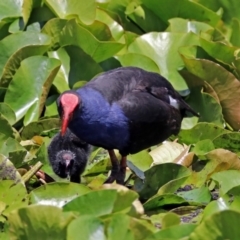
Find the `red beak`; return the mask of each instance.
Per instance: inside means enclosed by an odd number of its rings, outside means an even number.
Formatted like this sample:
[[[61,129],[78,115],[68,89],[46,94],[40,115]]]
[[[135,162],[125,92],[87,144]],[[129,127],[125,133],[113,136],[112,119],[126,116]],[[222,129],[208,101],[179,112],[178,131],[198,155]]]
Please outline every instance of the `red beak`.
[[[71,118],[72,114],[71,110],[68,108],[63,108],[62,124],[61,127],[61,135],[64,136],[68,127],[69,122]]]
[[[70,93],[65,93],[61,96],[60,103],[62,107],[62,114],[61,118],[62,122],[61,129],[61,135],[64,136],[68,127],[70,120],[72,119],[73,113],[79,104],[79,98],[76,94]]]

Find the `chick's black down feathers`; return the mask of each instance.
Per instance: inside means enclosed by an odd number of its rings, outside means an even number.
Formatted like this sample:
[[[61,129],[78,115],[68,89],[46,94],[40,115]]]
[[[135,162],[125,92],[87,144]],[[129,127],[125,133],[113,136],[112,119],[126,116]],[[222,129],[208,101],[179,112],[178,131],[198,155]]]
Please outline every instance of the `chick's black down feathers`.
[[[77,137],[68,129],[67,129],[66,133],[63,137],[59,132],[54,136],[48,148],[48,152],[49,160],[53,170],[59,177],[64,178],[70,177],[70,181],[80,183],[81,181],[80,175],[84,172],[88,159],[91,150],[91,146]]]

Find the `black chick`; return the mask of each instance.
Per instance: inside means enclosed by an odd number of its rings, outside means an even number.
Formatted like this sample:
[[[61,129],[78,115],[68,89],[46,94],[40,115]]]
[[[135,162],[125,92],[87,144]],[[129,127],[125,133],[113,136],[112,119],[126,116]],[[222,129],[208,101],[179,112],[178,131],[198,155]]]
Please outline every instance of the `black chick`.
[[[66,133],[63,137],[59,132],[54,136],[48,148],[48,152],[49,160],[53,170],[59,177],[64,178],[70,177],[70,181],[73,182],[80,183],[81,181],[80,175],[84,172],[88,159],[89,155],[91,151],[91,146],[77,137],[68,129],[67,129]]]

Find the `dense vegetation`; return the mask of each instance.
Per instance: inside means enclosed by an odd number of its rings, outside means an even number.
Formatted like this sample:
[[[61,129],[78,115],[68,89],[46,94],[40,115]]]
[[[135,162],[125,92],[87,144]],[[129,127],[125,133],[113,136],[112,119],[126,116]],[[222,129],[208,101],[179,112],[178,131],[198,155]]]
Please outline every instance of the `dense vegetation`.
[[[135,0],[44,0],[0,0],[0,239],[72,239],[152,240],[157,239],[209,239],[239,239],[240,233],[239,223],[240,213],[240,135],[239,131],[240,127],[240,4],[239,0]],[[91,155],[88,166],[82,176],[82,184],[70,183],[55,176],[49,164],[46,149],[52,137],[59,129],[59,121],[55,101],[61,92],[82,86],[97,74],[121,66],[137,66],[149,71],[158,72],[168,79],[194,109],[200,113],[200,118],[188,117],[183,121],[181,133],[175,138],[171,138],[163,144],[130,156],[128,160],[127,187],[116,185],[102,185],[107,175],[110,165],[108,155],[103,149],[95,148]]]

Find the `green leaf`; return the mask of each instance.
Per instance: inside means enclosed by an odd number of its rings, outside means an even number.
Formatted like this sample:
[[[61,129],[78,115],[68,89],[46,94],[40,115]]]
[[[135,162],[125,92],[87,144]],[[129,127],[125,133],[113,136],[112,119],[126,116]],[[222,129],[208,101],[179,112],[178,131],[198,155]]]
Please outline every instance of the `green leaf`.
[[[214,143],[215,148],[223,148],[236,153],[236,154],[240,155],[240,133],[236,132],[230,132],[232,133],[228,133],[222,134],[218,136],[213,140],[213,145]]]
[[[140,170],[145,171],[150,168],[151,165],[153,161],[152,157],[150,156],[148,151],[146,150],[142,150],[144,151],[141,151],[135,154],[130,155],[127,157],[129,161],[133,163],[134,165],[140,169]]]
[[[102,72],[103,71],[101,67],[87,54],[86,54],[81,48],[73,46],[66,46],[65,49],[70,58],[70,69],[68,77],[69,85],[70,88],[72,88],[74,84],[80,80],[84,80],[87,81],[91,80],[94,76]]]
[[[160,70],[161,75],[170,81],[176,90],[186,90],[187,86],[184,80],[180,75],[177,70],[183,65],[183,63],[178,53],[179,47],[184,46],[190,44],[198,45],[199,43],[198,37],[192,33],[171,33],[167,32],[161,33],[153,32],[141,36],[135,39],[135,41],[129,46],[128,50],[130,53],[134,53],[141,54],[151,59],[156,63]],[[160,44],[161,48],[158,48]],[[165,57],[158,57],[163,56]],[[158,51],[155,50],[158,49]]]
[[[221,196],[225,195],[226,193],[235,187],[239,186],[240,184],[240,172],[236,170],[229,170],[227,171],[219,172],[212,175],[211,177],[213,180],[218,182],[220,189],[219,193],[220,193]]]
[[[171,163],[166,163],[164,164],[156,165],[150,168],[149,170],[145,171],[145,178],[143,182],[141,179],[136,179],[134,185],[135,190],[139,193],[140,197],[144,199],[147,199],[155,194],[156,194],[160,187],[172,180],[173,180],[189,176],[189,174],[190,170],[180,165]]]
[[[143,32],[150,32],[157,31],[159,32],[164,30],[166,25],[162,20],[158,18],[158,16],[154,14],[154,12],[149,9],[145,6],[133,1],[131,1],[128,5],[126,9],[126,15],[141,29],[145,31]]]
[[[183,142],[186,144],[193,144],[206,139],[212,140],[214,139],[221,134],[231,132],[229,131],[224,129],[214,124],[210,123],[199,123],[196,125],[191,129],[181,130],[179,134],[178,135],[179,142]]]
[[[206,140],[202,140],[198,142],[197,142],[192,151],[197,155],[199,156],[200,155],[204,155],[209,152],[215,149],[215,147],[218,148],[220,148],[213,144],[213,142],[209,139],[204,139]]]
[[[102,190],[98,191],[90,192],[84,195],[74,199],[68,203],[63,207],[64,211],[76,211],[80,213],[82,215],[88,215],[88,214],[96,216],[100,216],[112,213],[112,212],[114,208],[114,202],[116,201],[117,195],[117,191],[115,190],[109,189],[111,190]],[[98,199],[98,204],[94,204],[95,200]]]
[[[181,224],[183,225],[178,225],[170,227],[166,229],[161,230],[157,232],[149,238],[146,240],[153,240],[166,239],[177,240],[181,239],[185,237],[187,238],[194,230],[197,226],[196,224]]]
[[[46,52],[49,47],[51,43],[50,37],[44,34],[33,32],[21,32],[12,34],[3,39],[0,43],[0,49],[2,49],[0,55],[0,87],[7,87],[11,80],[13,75],[20,65],[20,62],[24,59],[34,55],[41,55]]]
[[[240,23],[239,19],[235,18],[233,19],[232,20],[232,34],[230,40],[231,43],[235,46],[240,47]]]
[[[177,193],[177,195],[182,197],[186,200],[190,202],[197,202],[205,205],[210,202],[211,198],[211,195],[208,188],[204,186],[203,187],[196,189],[191,190],[189,191],[185,191]]]
[[[96,21],[99,21],[107,25],[108,26],[112,36],[115,40],[121,42],[121,43],[125,43],[124,32],[124,30],[122,26],[116,21],[108,15],[109,14],[101,9],[97,9],[96,14]]]
[[[87,193],[91,191],[90,190],[89,188],[81,184],[58,182],[54,183],[50,183],[46,185],[33,190],[30,194],[30,200],[31,204],[35,204],[50,205],[54,206],[61,207],[73,199],[77,197]]]
[[[192,19],[203,22],[207,22],[211,26],[215,27],[219,20],[220,20],[220,16],[214,12],[207,8],[199,4],[192,1],[184,0],[180,0],[176,2],[175,0],[163,1],[165,0],[154,0],[150,1],[146,0],[142,0],[142,3],[150,9],[161,19],[165,22],[167,23],[168,20],[175,17],[179,17],[188,19]]]
[[[115,212],[120,212],[122,211],[128,213],[131,209],[133,200],[137,199],[137,195],[135,192],[127,190],[118,192],[114,189],[105,189],[103,190],[93,191],[74,199],[68,203],[63,207],[64,211],[76,211],[83,215],[89,214],[92,215],[97,216],[101,216],[109,214]],[[98,203],[96,206],[95,202],[97,198],[98,199]]]
[[[190,94],[188,97],[187,102],[194,110],[200,114],[200,116],[198,120],[200,122],[210,122],[215,124],[221,127],[223,127],[225,123],[222,112],[222,108],[220,104],[219,99],[211,94],[207,93],[203,91],[203,88],[205,88],[207,83],[202,81],[201,79],[183,69],[182,70],[178,72],[184,77],[190,90]],[[208,114],[211,110],[212,114]],[[208,87],[210,87],[209,84]],[[183,49],[182,47],[181,50]]]
[[[170,212],[165,215],[164,216],[162,220],[162,227],[163,229],[171,227],[177,225],[179,225],[181,221],[180,220],[179,216],[177,214]]]
[[[60,66],[60,61],[53,59],[48,58],[44,56],[33,56],[22,61],[20,67],[17,71],[10,84],[5,96],[5,101],[14,111],[16,115],[16,121],[20,120],[25,115],[24,121],[25,125],[29,124],[30,122],[38,120],[39,117],[43,109],[46,98],[50,88],[52,82]],[[24,88],[20,91],[19,91],[25,83],[29,88]],[[15,100],[17,97],[18,101]],[[41,89],[41,91],[38,90]]]
[[[159,68],[155,62],[150,58],[144,55],[136,53],[127,53],[123,55],[119,55],[117,58],[120,62],[123,67],[132,66],[138,67],[143,69],[147,71],[159,73],[160,72]]]
[[[219,198],[218,200],[210,202],[206,207],[204,210],[203,220],[204,220],[210,216],[215,213],[217,213],[221,211],[228,210],[232,210],[239,211],[240,203],[240,198],[239,196],[235,196],[231,197],[227,195],[223,195],[225,196]]]
[[[14,212],[9,215],[9,222],[10,226],[9,230],[11,239],[16,240],[36,239],[37,240],[48,239],[55,240],[66,239],[66,228],[67,226],[73,218],[73,216],[62,213],[61,209],[53,206],[34,205],[28,207],[22,208]]]
[[[8,104],[4,103],[0,103],[0,116],[2,116],[7,119],[10,124],[13,125],[15,123],[16,119],[15,113],[14,112]]]
[[[35,136],[38,135],[39,135],[45,131],[54,129],[59,128],[60,124],[60,120],[57,118],[50,118],[48,119],[40,120],[37,122],[33,122],[24,127],[22,131],[21,136],[24,139],[30,139]]]
[[[107,230],[107,234],[108,240],[115,240],[130,239],[128,238],[133,239],[133,236],[128,236],[132,234],[131,233],[129,228],[130,222],[130,217],[126,215],[122,214],[115,214],[111,216],[111,218],[106,219]],[[120,226],[122,227],[119,227]]]
[[[0,117],[0,124],[1,126],[0,133],[3,134],[7,137],[14,137],[14,132],[10,124],[7,119],[1,116]]]
[[[23,1],[23,0],[18,1],[12,0],[2,0],[0,3],[0,21],[4,20],[8,20],[8,21],[15,18],[22,17],[24,21],[24,25],[26,25],[28,20],[29,19],[32,8],[32,0]]]
[[[90,24],[94,21],[96,12],[96,2],[93,0],[89,0],[87,3],[83,0],[74,0],[70,1],[66,0],[62,0],[60,4],[57,0],[46,0],[46,3],[55,14],[60,18],[68,18],[75,15],[78,16],[79,19],[86,24]]]
[[[0,192],[5,194],[1,194],[0,197],[0,201],[5,203],[7,204],[7,208],[5,209],[3,213],[5,216],[9,216],[9,213],[13,210],[23,207],[27,206],[28,204],[28,197],[26,188],[20,183],[16,184],[11,180],[4,180],[0,181]]]
[[[203,22],[200,22],[186,19],[178,18],[174,18],[169,20],[170,25],[169,26],[166,31],[173,32],[180,32],[184,33],[193,32],[196,34],[200,34],[202,32],[206,32],[210,30],[213,30],[213,27]]]
[[[6,135],[1,135],[0,133],[0,153],[1,153],[6,156],[8,156],[10,157],[10,153],[11,153],[15,152],[16,154],[17,155],[13,156],[14,154],[11,156],[12,159],[10,160],[12,161],[17,165],[15,166],[20,166],[17,164],[21,164],[27,152],[25,148],[21,146],[21,145],[17,140],[10,137],[7,137],[6,139]],[[21,153],[21,159],[20,156],[16,152]]]
[[[152,150],[151,149],[150,155],[151,155],[153,159],[153,164],[151,165],[155,165],[163,163],[172,162],[184,151],[187,147],[180,144],[176,142],[172,142],[166,141],[164,143],[157,147]]]
[[[237,240],[239,237],[240,231],[238,223],[238,220],[240,216],[240,213],[235,211],[230,210],[226,210],[214,214],[208,218],[199,225],[196,228],[190,235],[189,239],[192,240],[201,240],[206,238],[206,235],[208,240],[225,239],[235,239]]]
[[[181,197],[177,195],[173,194],[167,194],[159,195],[157,194],[152,197],[146,202],[145,202],[143,206],[146,211],[151,210],[155,210],[162,207],[170,205],[179,205],[186,204],[188,201]]]
[[[88,215],[84,215],[86,216],[81,216],[72,221],[69,225],[67,229],[67,240],[78,240],[80,235],[82,240],[83,239],[94,240],[96,239],[101,240],[105,240],[107,239],[105,235],[104,226],[103,221],[94,216]],[[83,227],[78,227],[80,226],[85,226]]]
[[[239,105],[240,99],[239,100],[240,93],[240,85],[239,80],[235,78],[236,77],[220,65],[208,60],[194,57],[196,56],[182,55],[183,60],[188,71],[202,80],[207,82],[216,93],[220,103],[222,107],[224,117],[229,124],[237,131],[240,127],[240,103]],[[233,92],[232,89],[236,89]]]
[[[104,41],[98,40],[90,30],[77,23],[75,19],[72,19],[68,21],[58,19],[54,19],[49,21],[44,27],[42,31],[47,34],[54,38],[54,43],[57,47],[59,45],[63,47],[70,45],[78,46],[80,48],[97,62],[103,61],[112,56],[121,50],[124,46],[124,44],[117,42],[113,40],[108,41]]]

